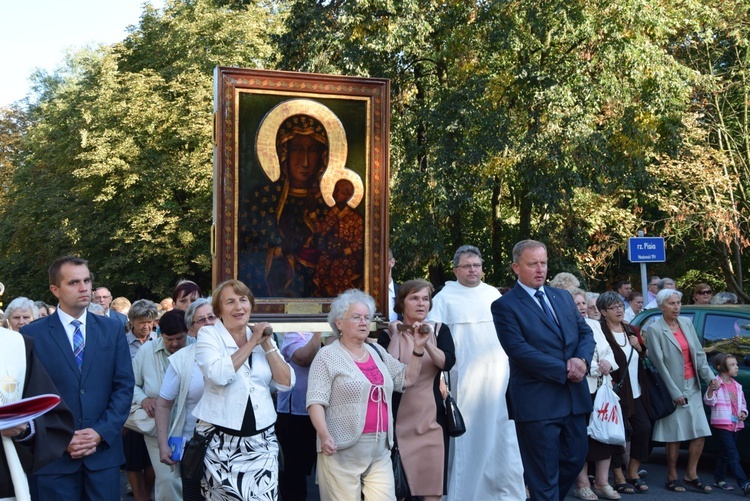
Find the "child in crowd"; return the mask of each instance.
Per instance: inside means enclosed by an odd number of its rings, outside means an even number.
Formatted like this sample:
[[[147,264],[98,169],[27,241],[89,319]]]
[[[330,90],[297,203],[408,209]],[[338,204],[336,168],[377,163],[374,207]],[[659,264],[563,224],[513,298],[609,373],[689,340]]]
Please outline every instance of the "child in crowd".
[[[704,397],[705,404],[711,407],[711,418],[710,422],[713,429],[713,435],[719,439],[721,446],[714,473],[714,486],[726,490],[733,490],[732,486],[725,480],[728,467],[745,495],[750,494],[750,483],[741,466],[737,443],[739,433],[744,427],[744,421],[748,415],[748,411],[742,387],[733,377],[737,376],[739,368],[737,360],[734,355],[726,353],[719,353],[714,358],[713,365],[719,372],[718,377],[711,382]]]

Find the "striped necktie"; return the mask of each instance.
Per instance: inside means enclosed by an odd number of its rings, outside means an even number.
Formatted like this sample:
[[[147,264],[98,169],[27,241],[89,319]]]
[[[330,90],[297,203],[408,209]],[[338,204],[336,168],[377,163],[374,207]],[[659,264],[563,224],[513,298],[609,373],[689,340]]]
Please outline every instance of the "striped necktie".
[[[83,362],[84,348],[85,344],[80,326],[83,324],[78,320],[73,320],[71,323],[75,329],[73,337],[73,345],[74,355],[80,371]]]

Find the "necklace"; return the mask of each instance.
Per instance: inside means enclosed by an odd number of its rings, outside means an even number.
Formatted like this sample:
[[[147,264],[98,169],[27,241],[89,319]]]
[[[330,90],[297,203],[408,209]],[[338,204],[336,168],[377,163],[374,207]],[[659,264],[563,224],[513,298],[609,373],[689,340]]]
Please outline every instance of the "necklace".
[[[352,359],[356,362],[361,362],[366,358],[367,354],[367,350],[363,348],[364,352],[362,356],[358,358],[354,356],[351,352],[348,347],[347,347],[342,343],[346,351]]]
[[[628,336],[623,332],[619,332],[616,334],[623,334],[624,339],[623,344],[620,344],[618,340],[617,342],[618,346],[622,347],[624,348],[628,343]]]

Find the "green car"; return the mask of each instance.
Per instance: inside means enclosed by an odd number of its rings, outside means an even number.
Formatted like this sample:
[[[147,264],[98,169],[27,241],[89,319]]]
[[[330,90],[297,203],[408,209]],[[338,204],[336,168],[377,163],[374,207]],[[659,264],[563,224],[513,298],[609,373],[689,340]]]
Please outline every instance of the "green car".
[[[742,386],[746,401],[750,403],[750,305],[735,305],[707,306],[685,305],[681,308],[680,316],[690,318],[706,353],[709,363],[713,369],[713,356],[721,352],[734,354],[738,361],[739,373],[736,379]],[[650,309],[639,313],[631,323],[644,331],[657,319],[661,317],[662,313],[660,309]],[[748,431],[743,430],[740,434],[738,448],[742,460],[750,460],[750,436]],[[710,452],[718,452],[718,443],[708,437],[706,443],[706,450]],[[702,388],[704,395],[707,387],[702,382]],[[710,409],[705,407],[708,416],[710,421]],[[750,420],[745,426],[750,428]]]

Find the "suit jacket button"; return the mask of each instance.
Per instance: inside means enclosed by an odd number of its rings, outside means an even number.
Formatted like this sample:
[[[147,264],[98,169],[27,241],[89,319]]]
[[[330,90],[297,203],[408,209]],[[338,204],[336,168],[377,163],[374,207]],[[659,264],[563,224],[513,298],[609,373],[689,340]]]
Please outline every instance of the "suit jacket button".
[[[85,394],[85,390],[83,389],[81,389],[80,392],[81,394]]]

